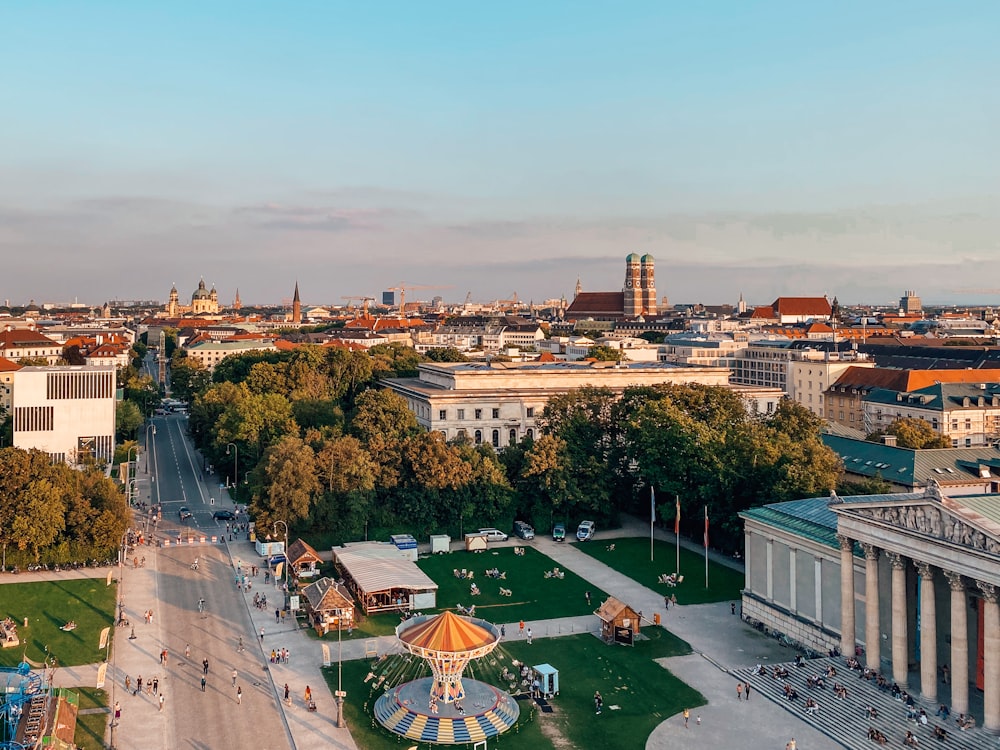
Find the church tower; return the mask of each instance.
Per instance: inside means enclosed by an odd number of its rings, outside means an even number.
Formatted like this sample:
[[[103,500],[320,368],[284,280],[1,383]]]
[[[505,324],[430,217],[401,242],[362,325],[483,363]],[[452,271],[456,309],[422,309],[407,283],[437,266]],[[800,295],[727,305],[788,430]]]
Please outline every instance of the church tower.
[[[737,306],[737,314],[742,315],[747,311],[747,305],[741,292]]]
[[[649,254],[644,254],[641,259],[641,272],[640,276],[641,298],[641,314],[648,317],[657,315],[657,302],[654,273],[654,260],[653,256]]]
[[[239,312],[242,308],[242,304],[238,288],[237,287],[233,305],[234,311]]]
[[[292,323],[297,325],[302,323],[301,305],[298,284],[296,280],[294,291],[292,309]]]
[[[574,299],[576,299],[581,293],[583,291],[581,281],[578,276],[575,288]]]
[[[626,269],[625,282],[623,290],[624,296],[623,315],[628,318],[638,317],[642,312],[642,297],[641,282],[642,284],[640,257],[635,253],[631,253],[626,258]]]
[[[169,295],[169,300],[166,312],[168,317],[178,317],[179,313],[179,294],[175,284],[171,288]]]

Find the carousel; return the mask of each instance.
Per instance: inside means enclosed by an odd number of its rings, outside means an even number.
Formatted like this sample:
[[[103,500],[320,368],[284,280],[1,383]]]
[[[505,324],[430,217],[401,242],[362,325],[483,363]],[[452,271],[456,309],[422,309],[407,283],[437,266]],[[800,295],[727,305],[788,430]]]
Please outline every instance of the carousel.
[[[514,725],[520,713],[517,703],[507,692],[475,679],[463,679],[463,673],[470,661],[488,656],[497,646],[500,639],[499,628],[483,620],[459,616],[449,612],[438,615],[413,617],[400,624],[395,631],[401,645],[409,654],[426,662],[431,668],[431,676],[406,682],[390,688],[375,703],[374,712],[376,719],[390,731],[413,740],[441,744],[466,744],[497,736]]]

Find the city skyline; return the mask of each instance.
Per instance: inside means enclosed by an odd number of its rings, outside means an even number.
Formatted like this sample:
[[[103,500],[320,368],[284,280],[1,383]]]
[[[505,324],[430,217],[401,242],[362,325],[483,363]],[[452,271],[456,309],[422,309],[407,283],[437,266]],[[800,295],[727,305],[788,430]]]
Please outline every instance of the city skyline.
[[[328,303],[346,295],[372,295],[399,284],[451,286],[436,292],[449,301],[474,299],[571,297],[578,277],[586,291],[621,289],[621,259],[632,251],[657,257],[658,293],[674,302],[768,302],[781,294],[836,295],[843,302],[891,303],[912,287],[929,303],[997,303],[1000,295],[966,293],[1000,249],[999,151],[995,129],[1000,103],[989,94],[999,58],[990,35],[1000,16],[995,4],[844,3],[828,10],[779,1],[751,7],[721,1],[705,8],[638,1],[615,9],[594,3],[508,4],[502,10],[458,4],[296,4],[296,13],[224,2],[155,8],[110,2],[75,5],[3,7],[0,21],[14,30],[0,54],[11,76],[0,138],[14,146],[0,152],[0,245],[5,273],[0,295],[15,304],[46,300],[165,299],[172,282],[185,297],[202,276],[229,302],[237,287],[246,302],[279,302],[298,277],[305,302]]]

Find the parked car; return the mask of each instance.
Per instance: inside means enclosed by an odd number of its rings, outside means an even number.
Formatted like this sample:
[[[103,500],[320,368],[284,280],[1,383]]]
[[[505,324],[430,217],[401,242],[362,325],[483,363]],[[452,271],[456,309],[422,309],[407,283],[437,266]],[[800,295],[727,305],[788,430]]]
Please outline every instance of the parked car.
[[[178,511],[180,520],[182,521],[188,518],[192,518],[193,514],[190,509],[186,506],[182,506]]]
[[[595,525],[593,521],[587,520],[581,522],[579,526],[576,534],[578,541],[587,541],[591,539],[595,532]]]
[[[553,540],[557,542],[561,542],[565,540],[566,531],[565,530],[565,525],[562,523],[558,523],[553,526],[552,534]]]
[[[491,528],[482,528],[478,530],[478,533],[487,537],[488,541],[494,542],[501,541],[505,541],[508,539],[508,535],[498,529],[490,527]]]
[[[233,511],[225,510],[218,510],[213,513],[213,519],[218,520],[223,520],[227,521],[234,520],[236,516]]]
[[[529,540],[534,538],[535,534],[533,527],[529,524],[523,521],[515,521],[514,526],[514,531],[515,535],[522,539]]]

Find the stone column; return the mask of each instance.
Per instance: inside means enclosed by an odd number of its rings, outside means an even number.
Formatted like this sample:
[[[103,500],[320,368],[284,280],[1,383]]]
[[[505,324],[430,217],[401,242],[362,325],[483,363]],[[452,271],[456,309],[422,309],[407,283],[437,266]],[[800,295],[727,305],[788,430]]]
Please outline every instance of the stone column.
[[[952,711],[956,713],[967,713],[969,708],[969,669],[967,606],[965,585],[960,574],[952,571],[943,571],[948,581],[951,592],[950,608],[951,630],[951,679]]]
[[[866,607],[865,637],[866,663],[869,668],[880,671],[880,622],[879,599],[878,564],[880,549],[870,543],[862,543],[866,564],[866,581],[865,585]]]
[[[936,622],[935,591],[932,567],[926,562],[913,561],[920,576],[920,651],[921,693],[926,701],[937,703],[937,645]]]
[[[981,591],[984,610],[983,624],[984,636],[984,729],[993,734],[1000,734],[1000,608],[998,608],[998,588],[992,584],[980,581],[976,583]]]
[[[891,587],[892,615],[891,623],[892,629],[892,662],[893,680],[902,688],[907,687],[909,658],[908,647],[908,624],[906,578],[906,559],[897,553],[887,553],[892,569]]]
[[[850,657],[854,655],[856,647],[855,595],[853,553],[854,541],[842,535],[836,535],[840,545],[841,589],[841,632],[841,651],[845,656]]]

